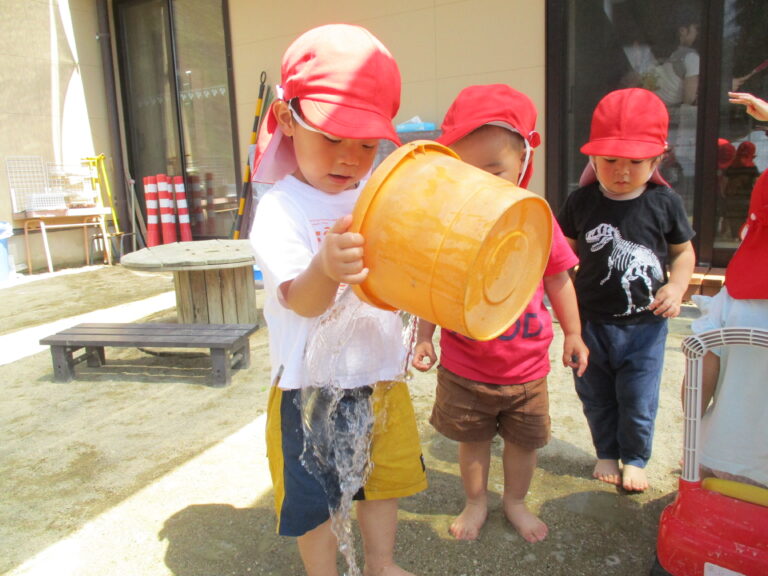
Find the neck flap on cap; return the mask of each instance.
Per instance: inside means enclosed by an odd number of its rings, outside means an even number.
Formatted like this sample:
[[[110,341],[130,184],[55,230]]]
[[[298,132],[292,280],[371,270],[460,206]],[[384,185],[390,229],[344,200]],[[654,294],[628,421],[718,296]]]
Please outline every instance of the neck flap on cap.
[[[582,173],[579,180],[579,187],[584,187],[597,181],[597,175],[592,160],[589,160]],[[670,187],[669,183],[664,179],[657,166],[650,177],[649,181],[659,185]]]

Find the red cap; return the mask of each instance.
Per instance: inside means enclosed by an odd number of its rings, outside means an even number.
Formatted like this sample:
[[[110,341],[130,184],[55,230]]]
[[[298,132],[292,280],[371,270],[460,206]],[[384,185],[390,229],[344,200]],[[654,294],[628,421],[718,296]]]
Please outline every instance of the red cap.
[[[756,154],[756,147],[754,143],[749,141],[744,141],[739,144],[734,158],[731,165],[735,167],[750,167],[755,166],[754,161]]]
[[[728,167],[736,156],[736,148],[727,139],[719,138],[718,141],[718,169],[723,170]]]
[[[532,100],[526,95],[504,84],[470,86],[462,90],[451,105],[446,114],[441,127],[442,135],[436,140],[441,144],[449,146],[483,125],[497,125],[519,134],[531,149],[540,145],[542,139],[535,129],[537,110]],[[531,156],[521,176],[520,186],[526,187],[533,173],[532,150]]]
[[[281,84],[277,91],[277,98],[287,102],[298,97],[302,114],[309,123],[321,131],[340,138],[369,139],[387,139],[400,144],[392,122],[400,107],[401,78],[397,63],[383,44],[367,30],[358,26],[343,24],[331,24],[308,30],[291,44],[284,54],[281,67]],[[254,166],[254,181],[273,182],[292,171],[295,160],[290,142],[282,139],[273,110],[271,107],[260,130],[257,142]]]
[[[735,299],[768,299],[768,170],[758,178],[753,189],[750,201],[750,206],[742,242],[734,254],[726,270],[725,283],[729,294]]]
[[[593,114],[589,142],[581,147],[581,153],[592,156],[604,156],[635,159],[645,159],[659,156],[666,151],[669,119],[667,109],[663,101],[652,92],[639,88],[630,88],[610,92],[598,103]]]

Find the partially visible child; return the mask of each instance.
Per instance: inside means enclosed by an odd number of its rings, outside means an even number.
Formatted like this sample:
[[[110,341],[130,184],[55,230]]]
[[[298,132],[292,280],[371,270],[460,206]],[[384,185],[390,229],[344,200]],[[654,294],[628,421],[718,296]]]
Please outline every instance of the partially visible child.
[[[768,121],[768,102],[749,93],[743,92],[729,92],[728,94],[730,103],[745,105],[748,114],[757,120],[762,121]]]
[[[391,338],[378,338],[366,358],[365,375],[334,403],[320,386],[306,389],[312,381],[305,358],[320,316],[334,305],[348,284],[361,283],[368,276],[363,264],[364,238],[350,231],[351,213],[375,157],[380,138],[399,142],[391,122],[399,108],[401,80],[397,64],[385,47],[363,27],[338,24],[318,27],[303,34],[290,46],[283,57],[278,98],[271,107],[258,138],[254,172],[254,180],[277,182],[259,201],[250,236],[265,283],[264,313],[269,329],[273,384],[268,405],[267,440],[279,534],[296,537],[301,558],[308,576],[337,576],[337,539],[331,527],[330,515],[339,504],[340,485],[348,480],[330,470],[321,459],[325,455],[346,459],[339,435],[356,435],[351,421],[361,413],[373,412],[376,424],[358,432],[370,443],[371,473],[357,496],[357,518],[362,536],[366,576],[409,576],[393,559],[399,499],[427,488],[413,406],[405,382],[380,382],[395,379],[404,367],[381,360],[397,357],[402,344],[401,321],[395,312],[384,312],[398,328]],[[332,425],[331,431],[315,434],[312,428],[318,419],[304,397],[326,410],[324,425]],[[360,340],[345,344],[359,352]]]
[[[590,351],[589,366],[583,375],[575,374],[576,390],[582,402],[598,458],[592,475],[601,481],[621,486],[628,491],[643,491],[649,487],[645,468],[650,458],[668,328],[666,320],[677,316],[696,261],[691,241],[694,235],[679,195],[667,186],[656,170],[667,147],[668,115],[665,105],[653,92],[633,87],[608,93],[598,104],[593,114],[589,142],[580,149],[590,157],[580,188],[569,195],[558,217],[562,230],[581,260],[575,279],[584,340]]]
[[[527,509],[525,500],[536,465],[536,450],[548,443],[550,432],[547,375],[550,369],[548,350],[553,337],[552,322],[544,302],[544,293],[548,296],[565,336],[563,362],[581,374],[586,367],[588,351],[581,338],[581,330],[574,290],[568,271],[578,262],[555,221],[552,247],[544,278],[532,299],[519,318],[504,334],[492,341],[482,342],[473,340],[443,328],[440,337],[441,355],[438,370],[436,398],[430,422],[442,435],[459,442],[459,462],[466,501],[464,509],[450,527],[451,534],[458,539],[476,539],[487,517],[487,490],[492,439],[498,434],[504,439],[503,465],[504,481],[503,507],[506,516],[523,538],[530,542],[542,541],[548,534],[547,525]],[[526,95],[502,84],[470,86],[460,93],[447,112],[438,141],[450,147],[466,162],[518,185],[527,186],[533,172],[533,149],[541,142],[535,127],[537,113],[534,104]],[[433,324],[420,319],[413,366],[422,371],[428,370],[437,360],[432,340],[435,329]]]
[[[763,348],[735,345],[709,352],[704,356],[702,380],[703,395],[700,461],[702,465],[702,475],[714,475],[719,477],[768,487],[768,387],[765,382],[768,371],[768,352]],[[691,323],[694,333],[725,327],[759,328],[768,331],[768,171],[758,179],[753,190],[743,240],[726,269],[725,285],[720,292],[704,305],[704,315]]]
[[[760,173],[754,161],[756,154],[756,147],[754,143],[749,141],[740,142],[734,158],[724,173],[726,182],[724,191],[725,201],[725,218],[730,237],[734,239],[738,238],[738,233],[747,213],[750,203],[750,196],[755,183]]]

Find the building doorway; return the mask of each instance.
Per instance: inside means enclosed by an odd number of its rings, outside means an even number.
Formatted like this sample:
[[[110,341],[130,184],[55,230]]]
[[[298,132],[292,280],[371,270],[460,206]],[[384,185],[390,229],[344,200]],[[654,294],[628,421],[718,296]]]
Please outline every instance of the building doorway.
[[[159,175],[183,176],[194,239],[229,237],[236,216],[239,170],[227,31],[226,3],[219,0],[117,0],[114,5],[129,164],[139,198],[144,199],[143,177]]]

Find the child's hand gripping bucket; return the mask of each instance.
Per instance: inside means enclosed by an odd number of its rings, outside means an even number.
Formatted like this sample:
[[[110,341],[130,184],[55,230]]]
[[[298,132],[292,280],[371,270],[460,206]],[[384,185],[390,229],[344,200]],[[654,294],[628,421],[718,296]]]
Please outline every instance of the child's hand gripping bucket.
[[[541,279],[549,256],[552,231],[552,216],[549,206],[543,198],[463,162],[449,149],[435,142],[421,140],[409,143],[395,150],[375,171],[362,192],[354,210],[351,230],[361,233],[365,239],[364,260],[370,272],[365,282],[352,287],[361,299],[379,308],[405,310],[440,326],[478,340],[490,340],[503,333],[518,317],[532,297]]]

